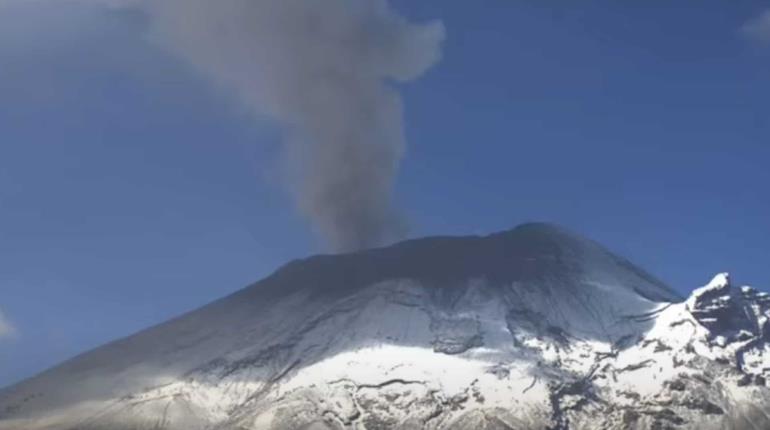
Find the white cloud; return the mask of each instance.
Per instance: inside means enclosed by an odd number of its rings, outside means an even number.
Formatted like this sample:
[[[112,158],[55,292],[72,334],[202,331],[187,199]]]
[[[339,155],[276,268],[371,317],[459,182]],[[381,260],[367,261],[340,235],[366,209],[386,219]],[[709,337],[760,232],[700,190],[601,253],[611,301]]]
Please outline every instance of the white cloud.
[[[0,313],[0,338],[9,337],[15,334],[16,330],[11,324],[5,317],[1,311]]]
[[[742,26],[741,31],[747,36],[754,40],[764,43],[770,44],[770,8],[758,16],[748,21]]]

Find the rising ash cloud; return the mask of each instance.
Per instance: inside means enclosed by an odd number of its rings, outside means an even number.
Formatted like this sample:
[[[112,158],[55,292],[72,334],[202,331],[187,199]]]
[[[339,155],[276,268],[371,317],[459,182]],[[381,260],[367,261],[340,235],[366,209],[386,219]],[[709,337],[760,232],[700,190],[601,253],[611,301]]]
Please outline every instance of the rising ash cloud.
[[[285,128],[286,182],[298,209],[332,251],[348,251],[379,245],[398,238],[403,234],[404,221],[393,202],[393,187],[405,149],[402,100],[396,84],[415,80],[440,59],[444,28],[440,22],[414,24],[399,15],[384,0],[90,0],[99,4],[137,11],[147,16],[149,24],[147,37],[170,53],[187,61],[196,70],[245,106],[255,117],[273,119]]]

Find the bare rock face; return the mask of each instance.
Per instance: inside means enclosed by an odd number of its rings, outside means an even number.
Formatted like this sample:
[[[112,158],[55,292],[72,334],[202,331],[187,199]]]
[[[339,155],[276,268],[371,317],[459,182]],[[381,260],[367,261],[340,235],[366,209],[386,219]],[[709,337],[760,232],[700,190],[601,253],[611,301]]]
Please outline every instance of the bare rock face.
[[[336,429],[738,429],[770,428],[770,393],[766,379],[770,370],[768,327],[770,296],[748,287],[734,287],[724,273],[685,299],[647,273],[596,244],[549,224],[527,224],[489,237],[429,238],[353,254],[314,257],[287,265],[263,281],[191,313],[87,353],[0,393],[0,430]]]
[[[687,307],[700,324],[707,328],[714,339],[723,342],[732,342],[766,338],[768,329],[768,320],[767,315],[770,308],[770,295],[745,286],[737,290],[731,286],[729,275],[725,273],[718,275],[707,285],[694,291],[687,301]]]

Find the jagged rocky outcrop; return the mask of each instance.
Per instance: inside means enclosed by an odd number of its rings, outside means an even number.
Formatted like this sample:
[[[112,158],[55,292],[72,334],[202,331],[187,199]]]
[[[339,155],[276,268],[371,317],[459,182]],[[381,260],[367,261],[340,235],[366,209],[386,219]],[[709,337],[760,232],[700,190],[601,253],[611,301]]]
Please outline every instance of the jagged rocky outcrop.
[[[0,393],[0,430],[76,429],[80,430],[165,429],[638,429],[770,429],[770,392],[766,380],[770,369],[768,327],[770,296],[754,289],[734,286],[724,273],[685,299],[639,268],[590,241],[548,224],[530,224],[488,237],[428,238],[355,254],[315,257],[289,264],[270,277],[238,293],[176,319],[85,354]]]

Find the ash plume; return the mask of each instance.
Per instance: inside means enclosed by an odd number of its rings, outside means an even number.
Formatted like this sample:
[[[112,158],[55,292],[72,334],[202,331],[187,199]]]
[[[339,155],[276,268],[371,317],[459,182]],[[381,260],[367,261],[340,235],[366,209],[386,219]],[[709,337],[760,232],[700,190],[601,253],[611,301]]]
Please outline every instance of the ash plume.
[[[405,146],[402,103],[396,84],[418,78],[440,58],[444,29],[440,22],[413,24],[394,12],[384,0],[105,0],[113,6],[141,9],[149,18],[149,36],[154,42],[190,63],[197,70],[240,101],[256,116],[270,118],[284,126],[288,185],[298,208],[333,251],[348,251],[378,245],[396,238],[402,231],[401,217],[393,204],[393,187]]]

